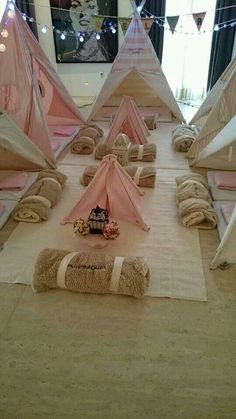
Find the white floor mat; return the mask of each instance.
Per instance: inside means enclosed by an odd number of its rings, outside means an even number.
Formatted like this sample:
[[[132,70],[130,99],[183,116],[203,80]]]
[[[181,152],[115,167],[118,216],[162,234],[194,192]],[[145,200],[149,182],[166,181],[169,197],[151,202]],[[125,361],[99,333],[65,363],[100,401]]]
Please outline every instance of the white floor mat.
[[[178,220],[174,197],[175,187],[175,175],[186,173],[179,170],[161,170],[157,170],[157,184],[155,189],[145,190],[145,195],[141,199],[142,214],[146,223],[150,225],[150,233],[144,232],[136,226],[118,220],[121,233],[118,239],[109,243],[107,247],[95,252],[103,252],[118,256],[137,255],[146,257],[151,273],[151,283],[147,295],[154,297],[167,297],[201,301],[206,301],[206,294],[204,276],[202,268],[198,231],[184,228]],[[28,224],[20,223],[4,246],[0,256],[0,266],[5,268],[0,270],[0,282],[17,282],[27,284],[32,284],[33,274],[35,261],[39,252],[46,247],[66,249],[72,251],[95,251],[87,246],[85,240],[74,235],[72,225],[60,225],[61,221],[68,213],[76,203],[84,188],[80,185],[79,178],[83,171],[84,167],[62,165],[57,168],[69,176],[60,203],[52,210],[50,219],[46,222],[39,224]]]

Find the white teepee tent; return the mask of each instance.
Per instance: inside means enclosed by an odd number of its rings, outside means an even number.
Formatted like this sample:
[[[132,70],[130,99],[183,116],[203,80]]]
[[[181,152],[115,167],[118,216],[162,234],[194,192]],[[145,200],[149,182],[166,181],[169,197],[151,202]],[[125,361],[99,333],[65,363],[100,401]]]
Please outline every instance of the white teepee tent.
[[[215,104],[212,108],[204,124],[197,137],[193,143],[187,154],[187,158],[195,158],[199,154],[201,150],[205,148],[212,140],[225,126],[236,114],[236,66],[233,72],[232,71],[228,79],[227,83],[224,87],[218,99]]]
[[[233,213],[230,219],[230,221],[224,234],[220,244],[216,252],[216,254],[211,264],[211,268],[214,269],[221,265],[225,264],[226,263],[231,264],[235,264],[236,262],[236,207],[235,205]]]
[[[135,13],[133,18],[126,33],[124,41],[118,54],[112,66],[111,70],[91,111],[90,119],[98,119],[103,116],[104,111],[109,108],[114,108],[114,113],[121,102],[123,95],[131,96],[139,107],[144,107],[150,110],[155,108],[160,114],[172,116],[182,122],[184,119],[163,72],[159,61],[157,57],[151,41],[143,26],[140,16]]]
[[[236,170],[236,115],[230,121],[219,133],[204,149],[202,149],[195,159],[191,164],[193,166],[200,167],[204,167],[221,170]]]
[[[190,122],[190,124],[195,124],[199,126],[203,126],[203,125],[213,106],[214,106],[218,99],[221,95],[231,76],[236,70],[236,55],[231,61],[227,67],[218,80],[212,88],[204,101]]]
[[[40,150],[36,146],[23,132],[6,113],[2,113],[0,110],[0,170],[33,170],[47,168],[48,164],[45,158]]]

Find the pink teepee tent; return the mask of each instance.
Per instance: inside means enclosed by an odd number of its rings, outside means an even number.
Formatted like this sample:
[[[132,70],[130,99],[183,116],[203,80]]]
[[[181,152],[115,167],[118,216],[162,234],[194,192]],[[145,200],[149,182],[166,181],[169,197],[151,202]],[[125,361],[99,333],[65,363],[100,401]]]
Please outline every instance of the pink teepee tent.
[[[56,126],[73,126],[77,128],[85,122],[69,94],[56,73],[39,44],[21,15],[19,11],[12,2],[8,2],[2,20],[0,27],[0,33],[8,36],[1,36],[1,42],[5,47],[5,51],[0,53],[0,108],[7,113],[42,152],[49,162],[54,163],[55,159],[51,141],[53,131]]]
[[[114,218],[125,220],[140,226],[145,232],[149,230],[140,213],[138,202],[143,193],[137,186],[117,161],[116,157],[113,155],[109,155],[104,157],[102,162],[93,179],[77,203],[68,216],[63,219],[63,224],[75,222],[78,218],[83,218],[87,219],[92,209],[96,207],[97,205],[109,211],[109,215]]]
[[[128,96],[123,96],[122,101],[118,109],[106,139],[106,143],[112,144],[116,138],[119,133],[123,133],[129,136],[131,142],[138,144],[146,144],[147,142],[146,138],[149,132],[144,122],[137,106],[132,98]]]
[[[142,107],[145,113],[148,109],[148,114],[158,114],[162,117],[175,118],[180,121],[185,121],[162,70],[151,41],[143,26],[140,16],[135,13],[133,18],[126,33],[123,43],[115,60],[104,84],[91,111],[90,120],[102,118],[106,118],[109,113],[114,114],[116,109],[120,105],[123,95],[132,96],[139,108]]]

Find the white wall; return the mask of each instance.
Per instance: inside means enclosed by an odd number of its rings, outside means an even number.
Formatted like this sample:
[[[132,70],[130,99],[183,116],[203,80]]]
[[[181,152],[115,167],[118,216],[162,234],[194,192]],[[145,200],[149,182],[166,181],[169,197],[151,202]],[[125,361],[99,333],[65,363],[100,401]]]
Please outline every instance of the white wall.
[[[74,97],[83,96],[90,97],[97,96],[102,86],[111,67],[111,64],[107,63],[90,64],[86,63],[76,64],[60,64],[56,63],[54,43],[53,34],[51,30],[44,34],[39,30],[39,42],[67,88],[70,94]],[[51,15],[49,5],[49,0],[40,0],[40,2],[36,2],[35,9],[37,22],[48,25],[48,27],[52,27]],[[128,16],[131,14],[132,10],[129,0],[118,0],[118,6],[119,16]],[[121,29],[119,29],[120,36],[119,37],[119,44],[121,44],[123,36],[121,33]]]
[[[234,43],[232,55],[232,58],[236,56],[236,32],[235,34]]]

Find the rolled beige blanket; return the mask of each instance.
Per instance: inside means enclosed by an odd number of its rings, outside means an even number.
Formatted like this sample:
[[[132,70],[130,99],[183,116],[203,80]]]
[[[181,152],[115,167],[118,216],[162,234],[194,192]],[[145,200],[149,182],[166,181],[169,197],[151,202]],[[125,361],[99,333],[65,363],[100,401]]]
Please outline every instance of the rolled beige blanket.
[[[86,155],[88,154],[92,154],[95,148],[95,140],[92,138],[85,136],[81,136],[83,137],[77,137],[77,139],[75,139],[71,145],[71,153],[76,154],[82,154]]]
[[[191,227],[201,229],[214,229],[217,224],[217,216],[214,210],[207,200],[191,198],[183,201],[179,204],[178,212],[178,216],[179,216],[182,222],[185,227]]]
[[[49,201],[51,207],[54,207],[61,197],[62,192],[62,188],[60,183],[55,179],[50,177],[45,177],[36,181],[29,189],[24,196],[24,198],[34,196],[38,196],[44,198]]]
[[[152,188],[155,186],[156,174],[156,168],[154,167],[141,167],[133,166],[129,165],[131,166],[124,166],[123,168],[130,176],[138,186],[143,187],[147,187]],[[85,186],[88,186],[91,181],[95,175],[98,168],[98,166],[87,166],[84,171],[81,179],[81,183]]]
[[[175,150],[179,152],[187,152],[196,138],[198,132],[196,126],[193,126],[185,124],[182,124],[178,126],[172,131],[172,143]]]
[[[81,253],[75,252],[71,253],[63,250],[45,249],[39,255],[35,265],[33,285],[35,291],[40,292],[58,288],[70,290],[75,292],[101,294],[119,294],[133,296],[139,298],[143,296],[149,283],[149,268],[142,257],[131,257],[123,258],[90,253]]]
[[[98,144],[95,150],[95,154],[94,156],[96,160],[102,160],[104,156],[109,155],[107,154],[112,154],[112,146],[109,144]]]
[[[132,161],[140,161],[151,162],[155,160],[156,158],[156,145],[154,144],[146,144],[144,145],[132,145],[129,149],[129,160]]]
[[[202,199],[210,203],[211,205],[212,201],[210,194],[208,190],[203,184],[196,180],[186,180],[177,187],[176,194],[176,200],[177,204],[178,204],[183,201],[190,198],[195,198]]]
[[[144,118],[144,121],[146,125],[149,130],[153,130],[157,129],[157,125],[158,117],[156,116],[148,116]]]
[[[188,180],[193,180],[198,182],[205,186],[208,190],[208,183],[206,179],[200,174],[192,172],[186,174],[185,175],[179,176],[175,178],[176,184],[178,186],[184,182]]]
[[[39,180],[46,177],[53,178],[58,181],[61,185],[63,187],[66,181],[67,177],[67,176],[59,171],[52,169],[46,169],[39,172],[37,180]]]
[[[93,139],[96,146],[99,142],[100,138],[100,134],[97,129],[94,128],[90,126],[81,129],[76,137],[76,140],[78,140],[78,138],[84,137],[88,137]]]
[[[79,134],[82,136],[87,135],[91,137],[92,138],[94,138],[87,134],[84,134],[88,128],[92,128],[96,130],[99,135],[100,138],[102,138],[104,134],[104,131],[96,124],[90,124],[88,125],[87,125],[80,129]],[[87,131],[90,132],[92,131]]]
[[[50,202],[44,198],[36,196],[32,197],[34,196],[23,199],[12,212],[12,216],[14,219],[16,221],[32,223],[36,223],[44,221],[49,218],[50,206]]]

